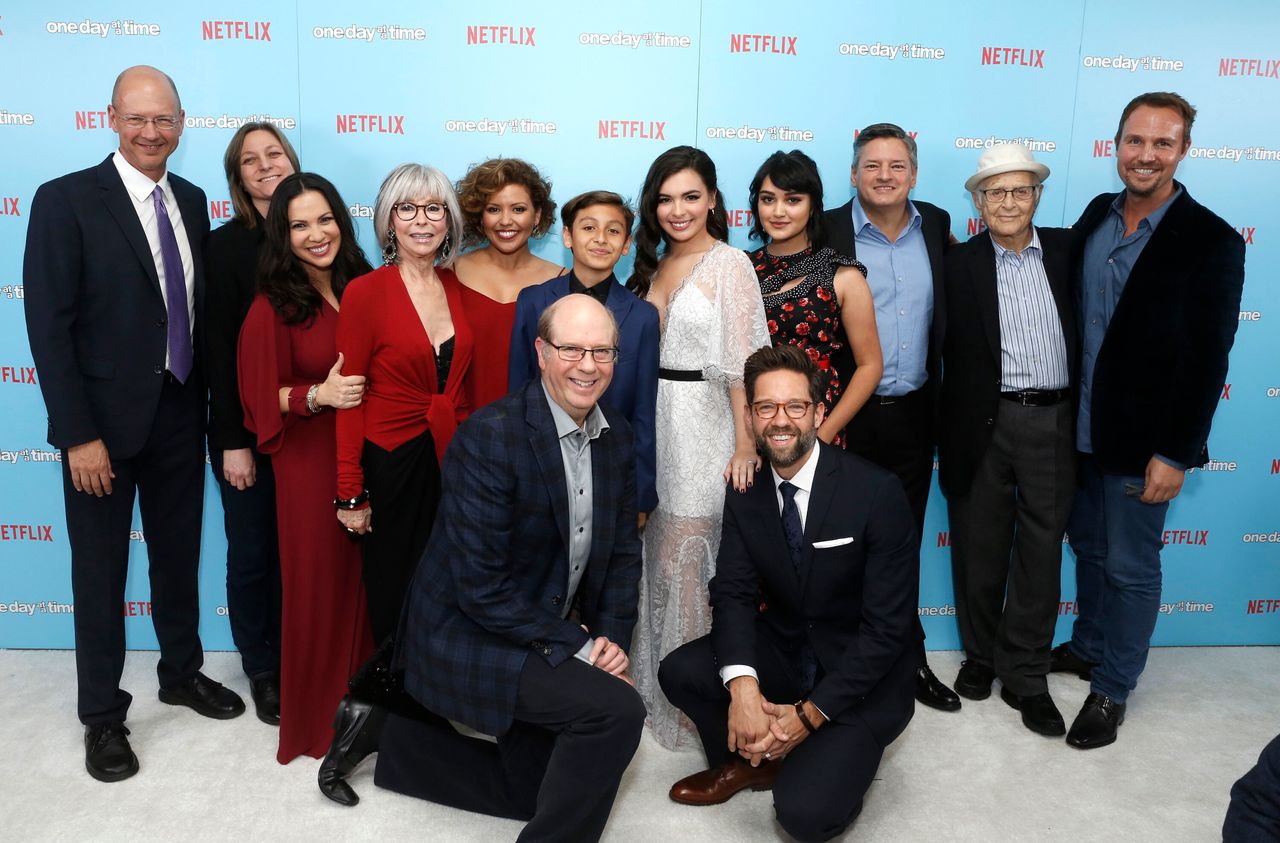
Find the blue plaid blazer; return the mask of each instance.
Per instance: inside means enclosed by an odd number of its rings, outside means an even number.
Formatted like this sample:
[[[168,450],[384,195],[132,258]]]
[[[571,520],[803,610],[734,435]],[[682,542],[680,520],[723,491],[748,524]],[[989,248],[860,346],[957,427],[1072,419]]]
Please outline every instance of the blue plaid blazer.
[[[553,667],[574,655],[589,638],[577,621],[561,618],[568,582],[568,501],[562,458],[554,423],[540,380],[535,381],[476,412],[458,429],[446,453],[442,470],[442,496],[432,534],[410,587],[402,622],[397,660],[404,669],[407,690],[430,710],[491,736],[504,734],[512,725],[520,674],[528,656],[543,658]],[[637,614],[641,551],[636,522],[635,465],[632,434],[624,418],[606,416],[610,428],[592,443],[593,533],[587,569],[578,588],[577,603],[591,637],[604,636],[628,650]]]

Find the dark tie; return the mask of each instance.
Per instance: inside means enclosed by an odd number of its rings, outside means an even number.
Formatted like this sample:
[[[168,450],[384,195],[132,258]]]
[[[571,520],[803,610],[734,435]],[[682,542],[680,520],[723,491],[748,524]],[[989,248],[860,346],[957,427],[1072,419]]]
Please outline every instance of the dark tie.
[[[167,318],[168,369],[179,382],[185,383],[192,369],[192,344],[185,279],[181,257],[173,227],[167,212],[161,187],[157,185],[153,193],[153,197],[165,279]]]
[[[784,535],[791,554],[793,564],[799,574],[803,547],[803,532],[798,507],[795,501],[795,496],[799,488],[787,481],[784,481],[778,486],[783,498],[783,505],[781,515]]]

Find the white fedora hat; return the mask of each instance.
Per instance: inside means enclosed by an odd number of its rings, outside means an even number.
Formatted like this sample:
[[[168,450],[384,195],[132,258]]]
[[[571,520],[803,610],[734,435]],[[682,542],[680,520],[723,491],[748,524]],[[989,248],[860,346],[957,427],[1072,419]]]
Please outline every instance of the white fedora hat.
[[[1047,166],[1036,161],[1032,152],[1024,144],[1010,143],[1000,143],[994,145],[980,156],[976,172],[965,181],[965,189],[972,192],[976,190],[981,182],[990,177],[1010,172],[1024,171],[1034,173],[1042,183],[1051,173]]]

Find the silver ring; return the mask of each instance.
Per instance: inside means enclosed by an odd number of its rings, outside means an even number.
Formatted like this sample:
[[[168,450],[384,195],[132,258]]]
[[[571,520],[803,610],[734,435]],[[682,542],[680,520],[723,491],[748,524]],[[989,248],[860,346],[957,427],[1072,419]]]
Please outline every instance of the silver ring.
[[[769,759],[771,759],[771,755],[768,751],[764,753],[764,758]]]

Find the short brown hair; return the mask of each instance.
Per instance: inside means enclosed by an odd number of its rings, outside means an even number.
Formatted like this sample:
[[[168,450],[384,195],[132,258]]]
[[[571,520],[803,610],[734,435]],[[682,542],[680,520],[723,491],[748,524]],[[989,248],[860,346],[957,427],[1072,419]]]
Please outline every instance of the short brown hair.
[[[543,236],[554,222],[556,204],[551,198],[552,184],[530,163],[516,158],[495,158],[473,166],[457,184],[457,193],[465,224],[464,246],[481,244],[486,240],[481,223],[484,206],[491,196],[511,184],[521,185],[528,190],[533,207],[541,212],[540,218],[531,235],[534,239]]]
[[[616,207],[622,212],[625,226],[629,236],[634,224],[635,214],[623,197],[612,191],[596,190],[579,194],[568,201],[561,210],[561,220],[564,229],[571,229],[578,214],[584,208],[596,205],[602,205]]]
[[[810,398],[815,405],[823,401],[823,380],[821,371],[813,360],[804,350],[788,343],[776,346],[767,346],[759,348],[748,357],[744,366],[744,384],[748,403],[754,403],[756,382],[760,376],[773,371],[792,371],[805,376],[808,381]]]
[[[1121,114],[1114,141],[1119,145],[1125,123],[1134,110],[1142,106],[1157,108],[1166,108],[1177,112],[1183,119],[1184,149],[1190,145],[1191,137],[1191,130],[1197,111],[1185,98],[1175,92],[1150,92],[1141,94],[1130,101]]]

